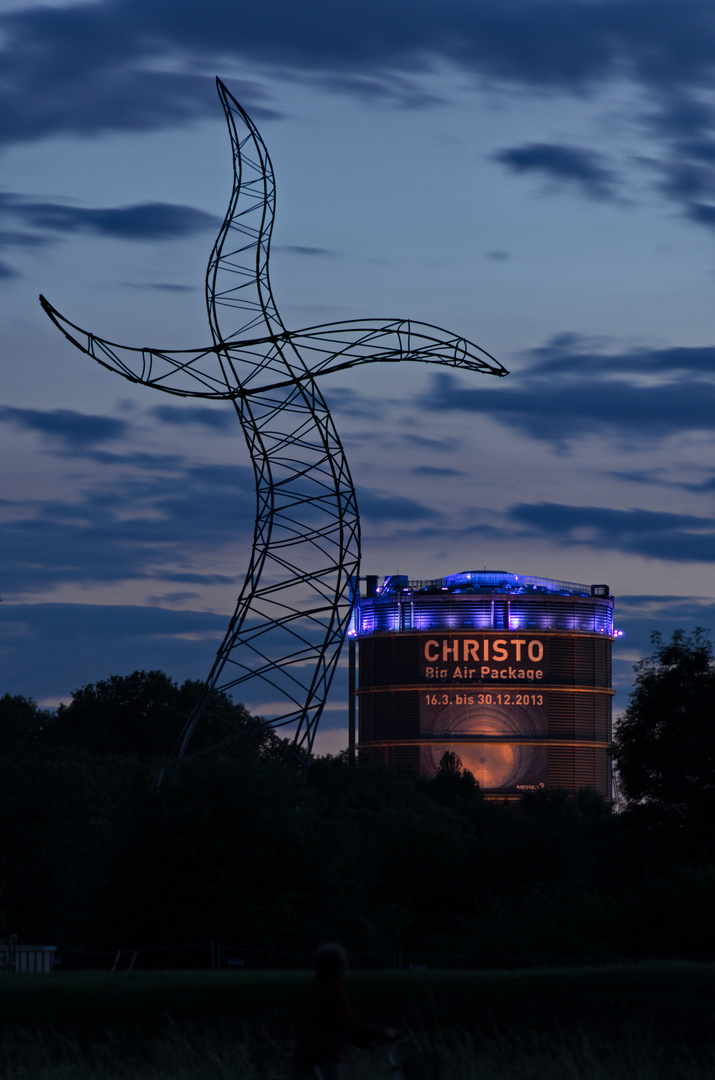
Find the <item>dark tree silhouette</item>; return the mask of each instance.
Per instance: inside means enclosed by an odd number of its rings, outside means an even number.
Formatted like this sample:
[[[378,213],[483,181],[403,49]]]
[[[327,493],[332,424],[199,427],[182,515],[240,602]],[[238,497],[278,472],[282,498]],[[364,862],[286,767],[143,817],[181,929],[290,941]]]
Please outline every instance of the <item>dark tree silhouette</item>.
[[[6,693],[0,699],[0,738],[4,747],[16,742],[29,743],[35,741],[48,731],[54,719],[51,713],[39,707],[32,698]]]
[[[461,758],[454,751],[446,751],[442,756],[439,763],[437,772],[432,783],[432,793],[435,799],[443,805],[453,805],[480,797],[481,793],[476,780],[472,772],[463,767]]]
[[[690,634],[678,629],[666,643],[658,632],[651,636],[654,652],[635,666],[636,677],[628,708],[617,724],[614,742],[614,754],[618,769],[622,794],[630,805],[643,803],[668,815],[683,818],[712,814],[715,804],[715,657],[705,629],[697,628]]]
[[[81,747],[94,753],[131,755],[144,760],[162,759],[170,753],[202,689],[201,682],[188,680],[180,686],[164,672],[137,670],[126,676],[114,675],[74,691],[69,705],[59,705],[53,727],[56,736],[63,744]],[[227,694],[215,694],[212,703],[213,724],[208,721],[201,741],[206,745],[225,739],[225,722],[236,734],[244,733],[248,741],[260,743],[270,739],[268,728],[261,720],[251,717],[242,705],[233,703]]]

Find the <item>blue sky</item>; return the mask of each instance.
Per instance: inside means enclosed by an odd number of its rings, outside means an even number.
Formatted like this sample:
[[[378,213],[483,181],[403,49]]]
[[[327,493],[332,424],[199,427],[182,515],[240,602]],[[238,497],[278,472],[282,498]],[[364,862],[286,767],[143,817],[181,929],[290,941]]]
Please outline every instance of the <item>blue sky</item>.
[[[141,667],[160,667],[179,679],[201,677],[209,668],[247,566],[253,514],[252,472],[231,407],[171,401],[121,380],[72,348],[47,321],[36,299],[41,291],[71,320],[125,344],[189,348],[208,341],[202,289],[206,262],[231,190],[230,150],[214,81],[219,75],[256,121],[272,156],[278,185],[271,277],[278,306],[289,328],[349,318],[410,317],[446,327],[484,347],[512,371],[505,381],[407,366],[357,369],[322,382],[349,454],[363,516],[364,572],[429,577],[483,566],[612,586],[622,629],[615,668],[621,708],[651,631],[715,624],[715,315],[715,10],[710,3],[677,0],[444,0],[244,5],[93,0],[74,4],[0,0],[0,288],[2,351],[0,410],[0,688],[54,705],[84,683]],[[323,748],[339,746],[345,711],[344,670],[323,725]]]

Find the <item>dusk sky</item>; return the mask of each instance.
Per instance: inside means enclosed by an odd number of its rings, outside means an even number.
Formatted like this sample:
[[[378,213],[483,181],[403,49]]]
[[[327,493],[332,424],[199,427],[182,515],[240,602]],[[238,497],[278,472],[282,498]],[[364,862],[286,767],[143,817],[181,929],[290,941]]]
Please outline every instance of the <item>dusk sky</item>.
[[[72,4],[0,0],[0,293],[2,297],[0,688],[54,706],[82,684],[140,668],[161,668],[179,680],[207,675],[249,562],[254,506],[252,470],[231,404],[186,402],[127,383],[69,345],[40,310],[40,291],[68,318],[103,337],[129,345],[188,349],[209,343],[203,288],[206,262],[231,192],[230,145],[214,80],[219,76],[256,122],[273,160],[278,190],[271,273],[275,299],[288,328],[358,318],[417,318],[473,340],[511,370],[506,380],[417,365],[368,366],[321,380],[354,472],[363,524],[363,572],[429,578],[482,567],[611,586],[622,637],[615,647],[616,711],[625,706],[634,662],[649,651],[650,632],[715,625],[715,5],[704,0],[363,0],[359,3],[99,0]],[[342,668],[316,744],[318,751],[345,745],[346,677]]]

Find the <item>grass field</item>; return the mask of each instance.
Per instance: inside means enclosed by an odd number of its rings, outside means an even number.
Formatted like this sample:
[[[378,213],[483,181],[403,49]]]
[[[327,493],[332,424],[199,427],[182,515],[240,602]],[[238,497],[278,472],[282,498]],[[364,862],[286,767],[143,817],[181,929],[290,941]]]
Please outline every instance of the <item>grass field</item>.
[[[715,1073],[715,965],[682,963],[516,972],[361,972],[349,976],[348,988],[357,1012],[366,1020],[398,1026],[412,1034],[406,1046],[406,1080],[535,1080],[542,1077],[591,1080],[700,1079]],[[120,973],[0,976],[0,1077],[21,1080],[196,1080],[203,1077],[219,1080],[278,1080],[291,1074],[290,1051],[311,977],[303,973]],[[385,1055],[352,1052],[345,1080],[390,1076]]]

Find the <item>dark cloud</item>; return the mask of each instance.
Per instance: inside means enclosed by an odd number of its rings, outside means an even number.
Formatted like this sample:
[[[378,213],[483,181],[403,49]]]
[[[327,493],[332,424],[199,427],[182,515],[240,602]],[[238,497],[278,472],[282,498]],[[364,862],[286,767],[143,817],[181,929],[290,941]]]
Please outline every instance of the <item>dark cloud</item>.
[[[68,33],[55,35],[51,9],[39,8],[3,17],[0,27],[5,32],[6,50],[3,62],[8,79],[0,96],[0,144],[20,142],[61,134],[95,136],[108,131],[149,131],[186,123],[216,111],[209,80],[197,76],[138,70],[140,43],[125,40],[124,56],[115,55],[102,40],[102,28],[76,25],[85,22],[79,7],[64,11]],[[74,67],[72,61],[73,49],[64,49],[65,40],[74,30],[87,40],[89,55]],[[112,34],[120,13],[98,4],[91,6],[105,24],[104,34]],[[85,15],[91,5],[82,5]],[[159,45],[158,54],[167,51]]]
[[[220,584],[235,586],[247,564],[255,507],[252,469],[239,466],[185,465],[174,475],[134,474],[119,479],[107,477],[72,501],[51,500],[38,504],[25,502],[5,503],[5,520],[0,538],[0,563],[3,567],[3,588],[9,592],[38,591],[62,582],[91,583],[156,578],[183,585]],[[203,569],[203,553],[236,544],[236,578]]]
[[[336,253],[330,249],[319,247],[313,247],[301,245],[279,245],[273,250],[311,257],[321,256],[330,257],[334,257]]]
[[[527,366],[496,387],[471,387],[446,372],[433,374],[429,391],[418,398],[421,409],[431,412],[463,411],[492,417],[536,439],[561,447],[585,434],[594,433],[615,438],[627,445],[646,439],[660,439],[686,431],[715,431],[715,348],[635,349],[620,353],[573,335],[565,335],[526,355]]]
[[[624,480],[627,482],[645,485],[660,486],[670,486],[670,482],[665,478],[663,469],[650,469],[648,470],[616,471],[609,472],[608,475],[618,480]]]
[[[411,433],[401,435],[402,441],[421,450],[441,452],[450,452],[454,450],[458,447],[458,440],[451,438],[436,439]]]
[[[411,469],[411,474],[421,476],[442,477],[447,476],[456,477],[466,475],[463,471],[452,468],[442,468],[430,466],[418,466]]]
[[[72,499],[62,500],[4,502],[5,520],[0,540],[4,590],[37,591],[63,582],[92,583],[156,577],[182,584],[216,583],[236,586],[233,578],[204,571],[200,564],[202,552],[251,538],[255,505],[253,470],[247,466],[191,464],[182,456],[105,450],[104,444],[115,440],[130,444],[131,426],[124,420],[60,410],[46,412],[5,407],[0,410],[0,419],[41,435],[60,445],[62,452],[111,468]],[[160,411],[164,423],[175,424],[185,410],[187,422],[215,428],[212,410],[198,406],[175,410],[168,406]],[[227,410],[227,419],[235,421],[231,410]]]
[[[120,283],[125,287],[144,291],[149,290],[163,291],[173,293],[195,292],[198,286],[166,283],[140,283],[124,281]]]
[[[605,0],[597,5],[569,0],[507,0],[495,5],[475,5],[467,0],[446,0],[442,3],[366,0],[358,11],[323,0],[297,6],[285,1],[270,8],[238,6],[226,0],[217,0],[208,7],[189,2],[178,7],[166,0],[147,5],[138,0],[121,0],[117,3],[76,7],[61,11],[38,9],[7,17],[6,28],[10,44],[34,52],[36,59],[53,60],[64,75],[72,63],[81,74],[186,50],[205,61],[227,53],[285,67],[304,79],[311,72],[333,78],[335,87],[362,94],[391,93],[413,73],[424,71],[445,60],[492,80],[582,91],[611,76],[622,75],[625,65],[643,81],[685,83],[687,74],[696,79],[711,69],[712,20],[705,1],[675,4],[673,0]],[[60,47],[68,54],[64,63],[56,64]]]
[[[67,452],[74,453],[83,452],[100,444],[125,437],[128,430],[128,424],[124,421],[112,417],[84,414],[69,410],[44,411],[9,407],[0,407],[0,422],[10,423],[29,431],[33,431],[58,443]]]
[[[178,454],[149,453],[142,451],[124,451],[114,452],[92,448],[81,451],[81,456],[100,465],[105,465],[131,468],[147,472],[162,474],[171,473],[180,473],[185,466],[186,462],[184,457]]]
[[[51,412],[5,408],[0,413],[0,419],[57,440],[65,451],[108,467],[71,499],[3,502],[4,522],[0,537],[0,564],[3,568],[3,589],[7,592],[37,592],[62,583],[91,584],[136,579],[155,579],[185,587],[224,583],[234,591],[248,565],[255,513],[255,479],[250,465],[195,464],[180,456],[105,450],[103,442],[121,438],[128,442],[131,431],[126,421],[59,410]],[[405,496],[390,497],[366,487],[359,494],[360,510],[368,522],[425,522],[438,516],[431,508]],[[210,430],[229,430],[237,424],[232,409],[224,412],[200,406],[162,407],[150,411],[153,418],[169,425],[197,424]],[[204,568],[205,553],[235,546],[235,578]]]
[[[115,0],[60,8],[39,5],[8,13],[2,19],[6,75],[0,139],[25,139],[59,131],[145,130],[194,119],[214,110],[208,79],[192,74],[176,74],[176,64],[189,57],[206,69],[245,59],[296,79],[330,79],[334,89],[364,96],[387,95],[418,103],[426,96],[413,77],[448,62],[482,80],[583,94],[612,78],[628,75],[669,100],[669,115],[660,119],[662,127],[692,125],[697,97],[691,90],[710,84],[715,36],[715,17],[707,0],[602,0],[598,3],[578,3],[573,0],[504,0],[497,4],[475,4],[469,0],[446,0],[438,5],[428,0],[365,0],[358,9],[324,0],[247,6],[220,0],[208,5],[189,0],[179,6],[167,0]],[[256,86],[246,83],[236,89],[254,111],[261,104]]]
[[[711,133],[715,123],[712,89],[715,72],[715,12],[709,0],[503,0],[499,3],[476,4],[471,0],[364,0],[359,9],[325,0],[249,6],[218,0],[208,5],[190,0],[177,5],[169,0],[102,0],[62,7],[37,4],[0,15],[4,80],[0,89],[0,144],[63,134],[92,136],[111,131],[153,131],[219,114],[211,77],[195,73],[250,68],[270,77],[271,92],[278,101],[277,78],[284,79],[289,97],[291,83],[312,83],[326,91],[371,99],[380,98],[415,107],[439,104],[444,100],[425,88],[424,74],[451,68],[470,78],[474,87],[587,96],[629,80],[635,89],[632,101],[648,101],[648,106],[621,104],[631,127],[639,127],[658,142],[659,150],[646,165],[656,173],[660,188],[693,223],[712,229],[709,199],[694,199],[679,193],[688,172],[701,172],[697,184],[713,190]],[[592,150],[553,142],[502,150],[502,160],[513,169],[533,170],[579,187],[588,197],[613,197],[614,175]],[[267,102],[262,83],[243,77],[230,86],[255,119],[279,115]]]
[[[50,242],[50,238],[39,236],[35,234],[5,229],[0,229],[0,249],[25,249],[32,248],[36,249],[45,245]],[[0,260],[0,279],[10,279],[20,277],[20,272],[3,260]]]
[[[139,668],[164,670],[180,682],[187,678],[204,679],[209,670],[218,645],[225,632],[228,615],[199,611],[175,611],[160,607],[39,603],[26,605],[3,603],[0,607],[0,665],[3,671],[3,692],[30,696],[40,701],[68,701],[73,690],[88,682],[105,678],[112,674],[126,674]]]
[[[690,142],[686,144],[676,141],[671,148],[672,156],[654,165],[660,178],[657,185],[661,192],[679,205],[684,216],[694,223],[710,229],[715,229],[715,206],[712,201],[715,190],[715,144],[709,139],[699,143]]]
[[[426,505],[404,496],[386,496],[377,491],[361,487],[358,496],[359,510],[362,518],[375,523],[391,521],[412,522],[431,520],[439,516],[435,510]]]
[[[191,601],[199,601],[200,603],[201,598],[199,593],[191,591],[182,591],[147,597],[147,601],[149,605],[173,604],[185,604]]]
[[[715,476],[710,476],[705,480],[700,482],[682,483],[680,486],[687,490],[698,493],[710,493],[715,491]]]
[[[406,77],[398,75],[384,67],[379,68],[372,74],[365,73],[345,74],[325,73],[319,68],[311,73],[310,81],[324,92],[346,94],[366,102],[372,102],[391,99],[402,106],[414,109],[446,104],[443,97],[427,91],[412,77]],[[421,64],[417,67],[424,69]]]
[[[148,203],[118,208],[91,208],[70,206],[58,203],[33,201],[13,194],[0,194],[0,212],[44,233],[72,233],[83,232],[117,239],[134,240],[161,240],[181,238],[217,225],[219,219],[208,213],[186,206],[164,203]]]
[[[384,403],[377,403],[374,398],[368,397],[348,388],[333,385],[323,387],[332,413],[359,419],[365,418],[375,420],[384,414]]]
[[[500,420],[534,438],[559,445],[589,433],[599,433],[617,437],[628,443],[643,437],[660,438],[685,430],[715,431],[715,384],[703,383],[696,388],[690,383],[657,386],[613,385],[604,380],[584,378],[578,383],[571,382],[561,386],[553,384],[535,389],[533,382],[528,386],[523,379],[519,388],[505,387],[498,392],[483,392],[467,389],[452,376],[434,376],[432,391],[422,399],[422,407],[441,412],[456,410],[482,413]]]
[[[236,430],[238,423],[235,412],[232,408],[214,409],[203,406],[184,405],[180,407],[166,406],[155,406],[149,411],[153,417],[169,426],[182,427],[189,425],[194,425],[213,431],[221,431]]]
[[[543,502],[515,505],[509,512],[509,517],[525,530],[525,536],[543,537],[566,546],[585,546],[599,550],[617,551],[639,556],[677,562],[715,562],[715,520],[691,515],[641,510],[615,510],[603,507],[579,506]]]
[[[232,603],[223,614],[194,610],[175,611],[163,606],[93,605],[60,603],[18,604],[7,603],[0,606],[0,666],[3,672],[3,692],[30,696],[42,703],[55,704],[59,699],[67,702],[75,689],[113,674],[123,675],[137,669],[164,671],[181,683],[187,678],[205,680],[230,618]],[[348,694],[346,665],[340,665],[333,684],[332,701],[346,701]],[[261,703],[246,700],[250,685],[236,690],[234,697],[257,709]],[[329,724],[341,719],[341,710],[335,710],[334,703],[329,712]],[[294,638],[286,640],[285,648],[296,643]]]
[[[545,378],[557,375],[563,378],[582,379],[584,370],[593,369],[600,375],[625,381],[655,376],[679,379],[688,376],[715,378],[715,346],[697,347],[636,348],[626,351],[616,349],[613,342],[607,339],[590,339],[574,333],[563,333],[554,337],[543,346],[531,350],[524,355],[528,363],[529,377]]]
[[[697,596],[681,596],[668,593],[648,594],[625,595],[618,596],[618,606],[620,617],[633,619],[648,617],[659,614],[670,620],[680,620],[680,624],[697,624],[698,619],[703,619],[704,612],[715,625],[715,602],[712,598]]]
[[[6,247],[35,248],[44,246],[49,242],[49,238],[30,233],[24,233],[7,230],[0,230],[0,247]],[[0,213],[3,204],[0,200]]]
[[[647,470],[617,471],[608,472],[607,475],[616,479],[643,485],[673,488],[699,494],[707,494],[715,491],[715,476],[711,473],[701,480],[670,479],[666,474],[666,469],[651,469]],[[707,474],[708,470],[699,465],[690,469],[690,475]]]
[[[513,172],[521,174],[533,172],[547,177],[554,182],[576,185],[589,197],[601,200],[614,198],[616,193],[615,174],[601,163],[600,155],[586,149],[558,144],[530,143],[520,147],[506,148],[495,153],[493,158]]]
[[[687,216],[694,222],[705,226],[711,229],[715,228],[715,206],[696,202],[689,202],[686,208]]]

